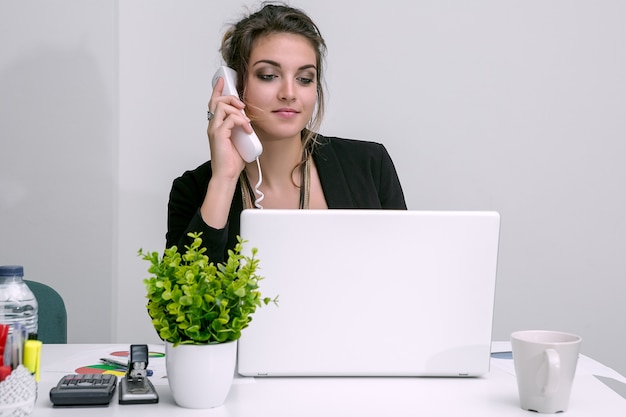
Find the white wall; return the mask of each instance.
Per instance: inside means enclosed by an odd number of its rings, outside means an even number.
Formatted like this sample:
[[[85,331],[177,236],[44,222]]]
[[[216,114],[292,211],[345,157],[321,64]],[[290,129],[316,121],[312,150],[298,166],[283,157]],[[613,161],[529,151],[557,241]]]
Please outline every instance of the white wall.
[[[626,197],[623,192],[626,121],[626,28],[623,24],[626,3],[615,1],[439,1],[364,3],[357,1],[301,0],[290,3],[304,7],[318,23],[329,45],[328,68],[329,107],[323,133],[384,142],[397,165],[410,209],[487,209],[500,211],[502,222],[494,337],[505,340],[511,331],[527,328],[553,328],[576,332],[584,337],[583,351],[626,373],[626,363],[620,353],[626,351],[625,257]],[[8,12],[24,17],[34,14],[33,3],[0,0],[2,52],[0,59],[0,89],[12,92],[11,100],[0,94],[2,155],[0,263],[31,262],[33,271],[50,271],[50,265],[69,265],[61,255],[67,246],[78,251],[77,263],[87,256],[86,243],[113,247],[112,259],[99,247],[96,266],[49,278],[67,292],[73,316],[70,326],[70,341],[102,341],[110,326],[112,342],[157,341],[145,311],[142,281],[147,265],[136,257],[137,249],[161,250],[164,243],[167,198],[172,179],[208,159],[205,113],[211,75],[219,62],[217,50],[225,21],[236,20],[244,10],[238,2],[139,0],[119,1],[117,17],[111,18],[112,7],[104,0],[84,7],[80,1],[60,3],[68,6],[56,19],[35,19],[26,26],[6,17]],[[86,130],[68,135],[60,121],[49,135],[50,114],[14,105],[22,96],[15,82],[30,85],[19,65],[27,52],[41,63],[48,43],[86,45],[99,69],[101,82],[87,83],[92,90],[68,89],[82,95],[77,106],[73,95],[63,96],[53,83],[42,84],[37,98],[53,108],[80,114]],[[77,194],[45,195],[37,181],[50,179],[51,158],[67,167],[104,166],[100,189],[96,180],[82,179]],[[77,207],[78,219],[54,218],[33,225],[42,209],[26,202],[22,194],[45,196],[44,213],[62,202]],[[98,313],[83,313],[84,294],[103,288]],[[71,79],[89,79],[89,72],[61,59],[63,72],[76,71]],[[34,161],[32,174],[16,188],[13,173]],[[24,232],[44,231],[35,248],[26,251]],[[98,103],[113,113],[104,118],[87,118]],[[34,64],[32,80],[46,77],[46,65]],[[99,206],[99,222],[82,204]],[[93,332],[85,321],[94,319],[105,332]],[[58,31],[58,40],[40,28],[52,26]],[[120,39],[116,55],[111,57],[116,35]],[[66,16],[82,14],[91,24]],[[6,38],[26,30],[27,38]],[[46,158],[32,155],[44,147]],[[73,179],[74,168],[60,178]],[[86,233],[93,238],[76,243]]]
[[[106,1],[58,0],[53,2],[0,0],[0,264],[24,264],[26,278],[51,284],[66,298],[69,318],[67,335],[72,342],[107,341],[114,336],[111,319],[112,279],[115,261],[113,243],[115,221],[117,121],[117,60],[115,3]]]

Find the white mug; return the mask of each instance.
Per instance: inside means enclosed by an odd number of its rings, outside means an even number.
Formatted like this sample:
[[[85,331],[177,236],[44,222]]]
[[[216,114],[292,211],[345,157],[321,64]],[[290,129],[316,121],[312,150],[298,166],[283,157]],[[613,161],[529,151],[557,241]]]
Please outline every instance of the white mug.
[[[530,330],[511,333],[512,350],[521,408],[527,410],[543,413],[552,413],[563,412],[568,409],[572,384],[576,369],[582,337],[572,334],[554,331]]]

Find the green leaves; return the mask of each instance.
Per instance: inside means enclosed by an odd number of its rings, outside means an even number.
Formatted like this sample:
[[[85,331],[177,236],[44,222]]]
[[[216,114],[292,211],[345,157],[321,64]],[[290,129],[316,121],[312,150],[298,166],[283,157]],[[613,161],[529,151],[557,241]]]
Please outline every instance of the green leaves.
[[[244,241],[239,237],[234,250],[229,250],[227,262],[214,265],[205,254],[206,248],[202,247],[201,233],[191,233],[187,235],[193,239],[192,244],[186,247],[186,252],[181,255],[175,246],[165,250],[162,258],[155,252],[147,253],[140,249],[137,255],[150,263],[148,270],[152,277],[144,279],[148,301],[147,308],[154,327],[161,339],[175,344],[220,343],[238,339],[243,329],[247,327],[256,308],[273,302],[277,303],[277,298],[261,297],[258,284],[262,277],[256,274],[259,262],[256,258],[257,249],[253,248],[250,257],[241,255]]]

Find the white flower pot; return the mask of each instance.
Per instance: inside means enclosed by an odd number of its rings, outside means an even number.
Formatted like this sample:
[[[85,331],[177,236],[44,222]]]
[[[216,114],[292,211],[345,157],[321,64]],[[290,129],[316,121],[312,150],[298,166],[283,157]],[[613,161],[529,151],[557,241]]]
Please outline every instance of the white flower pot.
[[[166,341],[166,368],[169,386],[176,404],[184,408],[205,409],[216,407],[222,405],[226,399],[233,381],[236,363],[237,341],[227,342],[228,343],[197,345],[187,345],[181,344],[176,347]]]

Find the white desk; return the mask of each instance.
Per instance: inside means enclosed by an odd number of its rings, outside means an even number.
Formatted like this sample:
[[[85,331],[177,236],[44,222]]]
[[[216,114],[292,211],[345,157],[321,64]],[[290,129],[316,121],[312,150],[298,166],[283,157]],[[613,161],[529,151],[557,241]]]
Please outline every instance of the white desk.
[[[150,368],[154,368],[153,382],[160,396],[159,404],[133,405],[118,405],[117,393],[108,407],[88,408],[53,408],[49,398],[49,391],[64,374],[71,373],[78,367],[98,363],[99,358],[115,350],[129,350],[127,345],[44,345],[42,355],[42,373],[34,416],[129,416],[133,415],[168,416],[280,416],[392,416],[396,417],[409,416],[535,416],[519,407],[516,383],[510,359],[493,359],[491,372],[485,377],[468,379],[440,378],[236,378],[225,405],[209,410],[188,410],[175,405],[166,380],[162,376],[164,372],[164,360],[150,360]],[[586,362],[579,362],[579,370],[574,383],[571,401],[566,417],[626,416],[626,400],[603,384],[591,374],[602,370],[602,365],[585,357]],[[150,350],[164,351],[162,346],[151,346]]]

